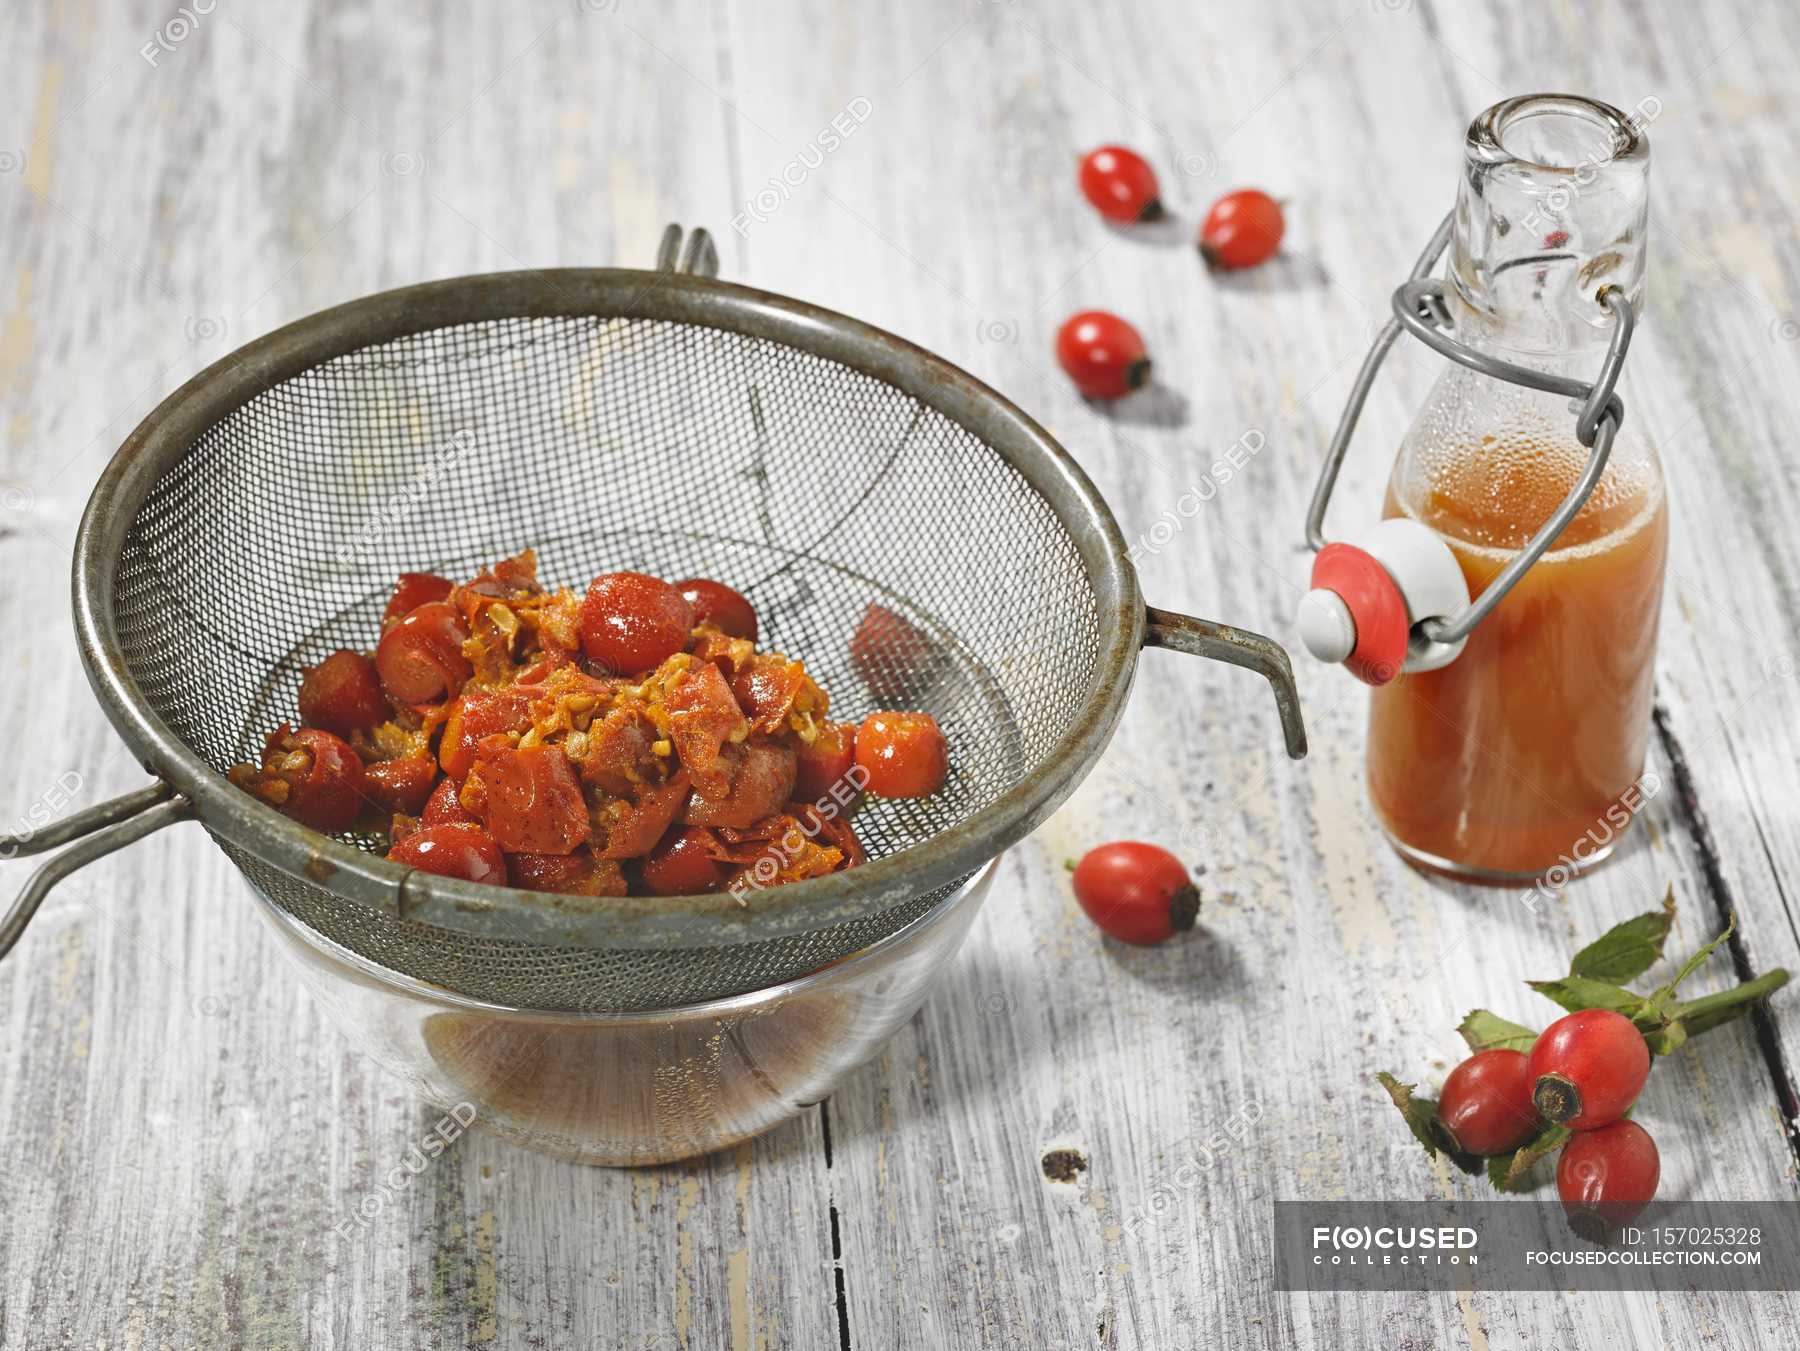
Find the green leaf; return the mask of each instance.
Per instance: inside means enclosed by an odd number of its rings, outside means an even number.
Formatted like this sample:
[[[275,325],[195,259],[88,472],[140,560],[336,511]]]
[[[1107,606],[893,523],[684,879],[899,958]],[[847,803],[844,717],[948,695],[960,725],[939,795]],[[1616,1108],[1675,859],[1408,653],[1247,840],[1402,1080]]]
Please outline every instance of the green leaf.
[[[1435,1157],[1442,1149],[1434,1134],[1437,1105],[1435,1100],[1414,1097],[1414,1085],[1402,1083],[1386,1072],[1379,1072],[1377,1078],[1405,1120],[1410,1131],[1431,1156]]]
[[[1482,1161],[1474,1156],[1449,1149],[1436,1135],[1437,1104],[1435,1100],[1414,1096],[1414,1085],[1399,1082],[1393,1075],[1381,1072],[1376,1077],[1404,1118],[1411,1133],[1433,1158],[1442,1153],[1467,1174],[1481,1171]]]
[[[1457,1029],[1473,1053],[1494,1049],[1512,1049],[1528,1052],[1537,1039],[1538,1033],[1529,1028],[1502,1018],[1484,1009],[1476,1009],[1468,1013]]]
[[[1668,1010],[1679,985],[1711,956],[1716,949],[1729,938],[1735,928],[1735,914],[1730,919],[1724,931],[1693,954],[1669,982],[1655,991],[1647,1000],[1647,1010],[1657,1012],[1660,1021],[1667,1021],[1670,1016]]]
[[[1571,961],[1570,975],[1620,985],[1641,975],[1660,959],[1675,913],[1674,894],[1670,886],[1661,909],[1641,914],[1617,925],[1575,954]]]
[[[1646,1002],[1642,996],[1615,984],[1579,976],[1571,976],[1556,980],[1527,982],[1531,988],[1551,999],[1570,1012],[1594,1008],[1609,1009],[1634,1018],[1644,1009]]]
[[[1508,1156],[1499,1156],[1489,1162],[1489,1175],[1498,1190],[1524,1190],[1521,1184],[1534,1165],[1541,1159],[1561,1148],[1572,1133],[1564,1127],[1552,1126]]]

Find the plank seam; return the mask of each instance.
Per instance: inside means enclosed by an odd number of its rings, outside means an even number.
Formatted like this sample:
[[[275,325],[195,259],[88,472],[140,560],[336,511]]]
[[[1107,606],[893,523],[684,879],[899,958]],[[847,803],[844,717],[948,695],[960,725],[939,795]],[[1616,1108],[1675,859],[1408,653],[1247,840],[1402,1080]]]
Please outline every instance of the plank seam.
[[[824,1159],[828,1183],[828,1204],[835,1287],[836,1310],[840,1351],[851,1351],[845,1268],[843,1258],[839,1214],[835,1199],[835,1188],[830,1185],[830,1177],[833,1166],[833,1151],[829,1117],[828,1102],[822,1101],[819,1106],[822,1131]]]
[[[1729,922],[1737,912],[1729,883],[1725,880],[1720,854],[1698,794],[1698,790],[1684,750],[1673,729],[1668,708],[1659,701],[1653,706],[1653,723],[1676,787],[1677,813],[1696,849],[1704,884],[1721,922]],[[1758,1047],[1771,1078],[1789,1151],[1800,1169],[1800,1097],[1787,1067],[1787,1059],[1777,1027],[1765,1001],[1757,1001],[1749,1014]],[[1756,976],[1741,924],[1734,928],[1726,945],[1739,981],[1748,981]]]

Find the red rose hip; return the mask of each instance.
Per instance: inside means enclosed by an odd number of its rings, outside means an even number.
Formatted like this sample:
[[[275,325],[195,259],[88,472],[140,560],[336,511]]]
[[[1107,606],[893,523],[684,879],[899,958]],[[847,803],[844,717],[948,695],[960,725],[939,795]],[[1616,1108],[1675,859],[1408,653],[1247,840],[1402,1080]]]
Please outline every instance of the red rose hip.
[[[716,844],[712,832],[704,828],[678,828],[670,831],[642,861],[640,874],[645,885],[652,893],[661,896],[696,895],[716,891],[729,873],[730,868],[716,857]]]
[[[1486,1157],[1511,1152],[1538,1133],[1542,1124],[1532,1100],[1527,1054],[1517,1050],[1491,1049],[1475,1054],[1458,1065],[1447,1078],[1438,1102],[1438,1130],[1452,1151]]]
[[[1199,893],[1183,863],[1165,849],[1143,842],[1123,841],[1100,845],[1083,856],[1073,872],[1075,897],[1085,913],[1105,934],[1138,945],[1154,945],[1194,926],[1200,903]]]
[[[1149,222],[1163,215],[1156,176],[1150,165],[1137,153],[1123,146],[1107,145],[1090,152],[1080,162],[1078,179],[1082,193],[1103,216],[1120,222]]]
[[[561,746],[548,744],[516,749],[498,738],[479,745],[471,772],[473,788],[482,799],[483,822],[490,836],[506,852],[566,856],[589,839],[589,810],[571,762]]]
[[[360,653],[347,649],[339,649],[305,672],[298,694],[298,708],[304,724],[329,731],[341,737],[379,724],[391,716],[374,663]]]
[[[479,825],[477,819],[463,807],[460,798],[460,783],[446,778],[439,781],[427,799],[420,817],[420,823],[425,826],[454,825]]]
[[[1262,263],[1277,252],[1285,231],[1284,217],[1280,204],[1266,193],[1255,189],[1245,189],[1230,193],[1215,202],[1202,225],[1198,248],[1209,267],[1225,270],[1248,268]]]
[[[505,858],[498,845],[478,825],[451,825],[423,826],[394,846],[387,855],[389,859],[420,871],[477,882],[506,885],[507,877]]]
[[[1633,1221],[1655,1196],[1660,1176],[1660,1155],[1650,1133],[1633,1121],[1621,1120],[1604,1127],[1575,1134],[1564,1147],[1557,1166],[1558,1192],[1572,1225],[1579,1233],[1598,1239],[1607,1230]]]
[[[674,587],[691,608],[693,625],[710,623],[728,636],[756,641],[758,635],[758,619],[753,606],[740,592],[718,581],[702,578],[691,578],[675,582]]]
[[[437,775],[438,765],[427,755],[415,755],[368,764],[365,768],[365,786],[368,797],[383,811],[417,816],[430,798]]]
[[[284,725],[267,739],[264,754],[264,771],[287,784],[287,796],[278,809],[293,819],[323,833],[338,833],[352,828],[361,812],[368,793],[363,762],[342,738],[321,729],[305,727],[292,731]]]
[[[1056,360],[1086,399],[1109,400],[1120,398],[1143,386],[1150,378],[1151,362],[1141,336],[1128,322],[1108,312],[1095,310],[1078,313],[1066,321],[1056,336]]]
[[[589,660],[620,676],[650,671],[685,646],[694,623],[692,606],[673,585],[642,573],[626,571],[604,574],[593,581],[580,608],[580,627],[584,651]]]
[[[1637,1099],[1648,1076],[1651,1056],[1646,1041],[1629,1019],[1610,1009],[1589,1009],[1569,1014],[1548,1026],[1531,1049],[1528,1066],[1534,1104],[1545,1120],[1578,1131],[1593,1130],[1619,1120]]]
[[[947,775],[948,761],[946,739],[933,716],[919,712],[878,712],[867,716],[856,733],[854,748],[855,762],[866,772],[868,791],[885,798],[912,798],[931,795],[941,787]]]
[[[455,586],[449,579],[435,574],[416,572],[401,573],[384,611],[381,625],[384,630],[424,604],[447,600]]]
[[[827,797],[849,774],[854,762],[856,729],[854,725],[825,722],[821,726],[813,743],[800,745],[797,754],[797,773],[793,793],[796,800],[811,803]],[[850,780],[847,789],[837,789],[841,798],[857,786]]]
[[[456,695],[474,671],[471,664],[463,654],[461,645],[469,639],[469,631],[455,608],[445,601],[428,602],[408,612],[383,633],[376,650],[375,665],[383,690],[398,702],[415,705],[437,702]]]

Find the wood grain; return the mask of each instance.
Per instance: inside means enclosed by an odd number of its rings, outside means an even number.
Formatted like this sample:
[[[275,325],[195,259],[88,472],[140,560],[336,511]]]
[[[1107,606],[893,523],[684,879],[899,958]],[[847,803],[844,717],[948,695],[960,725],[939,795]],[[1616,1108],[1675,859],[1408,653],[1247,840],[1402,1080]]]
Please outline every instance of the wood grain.
[[[265,937],[235,874],[195,827],[172,830],[63,884],[0,979],[0,1345],[831,1347],[1792,1346],[1800,1332],[1792,1302],[1773,1296],[1278,1295],[1269,1285],[1267,1210],[1273,1199],[1475,1194],[1405,1140],[1370,1076],[1439,1077],[1460,1054],[1451,1029],[1475,1003],[1529,1022],[1549,1013],[1520,981],[1561,971],[1571,945],[1676,888],[1684,950],[1738,913],[1737,968],[1800,967],[1796,774],[1800,477],[1787,443],[1800,414],[1793,89],[1800,17],[1776,5],[1303,3],[1267,8],[932,2],[900,7],[566,2],[405,10],[317,0],[279,7],[217,6],[151,64],[139,54],[177,15],[159,2],[20,7],[0,55],[0,412],[0,631],[9,633],[0,735],[19,768],[0,789],[8,824],[78,773],[77,806],[142,782],[80,679],[63,595],[74,522],[104,459],[157,398],[225,351],[303,313],[389,285],[486,269],[650,259],[666,219],[714,227],[728,276],[846,310],[944,353],[1030,410],[1084,462],[1135,542],[1245,433],[1262,439],[1249,466],[1139,562],[1152,601],[1282,635],[1307,565],[1299,530],[1321,449],[1389,292],[1450,198],[1467,118],[1505,92],[1577,88],[1626,106],[1656,98],[1652,307],[1624,393],[1665,454],[1675,515],[1653,766],[1668,784],[1619,861],[1545,906],[1421,879],[1380,845],[1360,786],[1364,698],[1339,672],[1301,668],[1314,757],[1288,764],[1258,681],[1161,652],[1148,655],[1118,740],[1070,805],[1011,856],[955,971],[912,1024],[820,1111],[720,1159],[634,1174],[578,1169],[469,1135],[403,1189],[379,1183],[440,1114],[406,1098],[315,1013]],[[1800,1003],[1786,998],[1762,1024],[1720,1031],[1660,1067],[1641,1110],[1663,1144],[1666,1196],[1797,1199],[1786,1056],[1800,1054]],[[1152,952],[1100,943],[1070,903],[1062,862],[1120,832],[1158,838],[1205,866],[1203,933]],[[1160,389],[1104,416],[1076,398],[1047,356],[1056,322],[1094,304],[1130,315],[1152,344]],[[1289,201],[1290,238],[1278,262],[1237,279],[1207,279],[1187,243],[1196,216],[1219,191],[1253,181]],[[1147,235],[1107,230],[1072,192],[1073,152],[1106,139],[1139,144],[1155,161],[1177,220]],[[1342,531],[1373,509],[1395,445],[1434,370],[1428,353],[1402,351],[1370,401],[1331,524]],[[867,105],[856,132],[765,212],[756,196],[835,116]],[[1046,1179],[1041,1155],[1065,1147],[1086,1161],[1069,1183]]]

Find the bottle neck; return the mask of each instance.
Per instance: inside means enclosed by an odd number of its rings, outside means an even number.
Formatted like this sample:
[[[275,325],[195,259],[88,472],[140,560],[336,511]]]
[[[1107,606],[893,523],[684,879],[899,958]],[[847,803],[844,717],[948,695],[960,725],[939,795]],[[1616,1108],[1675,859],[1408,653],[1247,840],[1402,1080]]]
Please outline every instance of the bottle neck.
[[[1447,267],[1459,337],[1472,345],[1539,369],[1594,369],[1611,337],[1614,321],[1598,297],[1603,288],[1618,287],[1642,314],[1646,259],[1648,144],[1638,120],[1602,103],[1567,95],[1532,95],[1500,102],[1477,117],[1468,129]]]
[[[1557,314],[1534,310],[1509,312],[1504,310],[1481,311],[1471,306],[1455,287],[1447,295],[1456,337],[1468,346],[1516,364],[1549,373],[1590,381],[1599,369],[1610,340],[1610,330],[1591,330],[1584,324],[1570,324]]]

